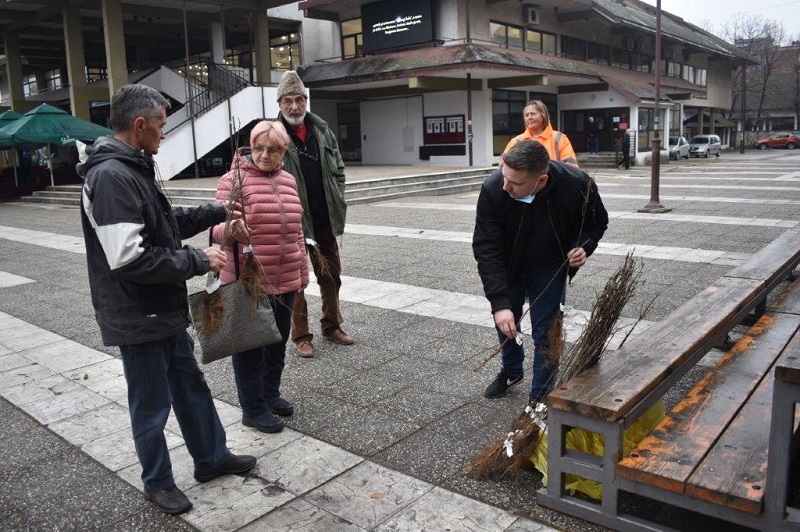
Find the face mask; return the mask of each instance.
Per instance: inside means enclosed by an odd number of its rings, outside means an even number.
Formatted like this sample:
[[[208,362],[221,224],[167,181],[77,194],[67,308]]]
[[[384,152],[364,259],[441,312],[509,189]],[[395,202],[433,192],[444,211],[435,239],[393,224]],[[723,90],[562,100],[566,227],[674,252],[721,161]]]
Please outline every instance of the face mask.
[[[517,201],[525,203],[530,204],[534,201],[535,194],[531,194],[523,197],[515,198],[513,198]]]

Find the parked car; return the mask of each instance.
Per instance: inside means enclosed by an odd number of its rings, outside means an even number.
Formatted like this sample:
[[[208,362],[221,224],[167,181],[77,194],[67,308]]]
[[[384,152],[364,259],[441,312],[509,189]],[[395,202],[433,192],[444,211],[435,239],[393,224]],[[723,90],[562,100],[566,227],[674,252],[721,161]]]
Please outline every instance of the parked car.
[[[668,148],[669,158],[677,160],[681,158],[688,159],[689,157],[689,152],[690,148],[689,143],[684,136],[670,136],[668,140]]]
[[[768,138],[755,140],[754,146],[762,150],[769,148],[785,148],[791,150],[800,147],[800,140],[796,134],[792,133],[777,133],[769,136]]]
[[[707,158],[711,155],[720,156],[721,150],[721,141],[718,135],[701,134],[691,138],[689,152],[690,156],[697,157],[703,157]]]

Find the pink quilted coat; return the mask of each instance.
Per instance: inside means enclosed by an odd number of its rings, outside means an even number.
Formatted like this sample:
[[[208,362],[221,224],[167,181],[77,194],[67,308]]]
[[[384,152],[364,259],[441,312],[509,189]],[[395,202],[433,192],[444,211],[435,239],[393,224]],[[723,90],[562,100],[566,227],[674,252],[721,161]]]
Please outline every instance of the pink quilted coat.
[[[294,292],[308,285],[308,265],[301,223],[303,212],[294,177],[284,170],[277,170],[268,175],[244,158],[238,158],[239,170],[242,176],[245,216],[255,257],[260,261],[267,278],[265,289],[270,295]],[[216,195],[217,201],[227,201],[236,172],[236,159],[229,172],[220,178]],[[228,260],[220,276],[221,282],[227,284],[235,280],[232,245],[227,245],[226,250]],[[213,241],[221,243],[225,223],[213,227]],[[239,242],[239,259],[241,264],[244,258],[242,251],[243,244]]]

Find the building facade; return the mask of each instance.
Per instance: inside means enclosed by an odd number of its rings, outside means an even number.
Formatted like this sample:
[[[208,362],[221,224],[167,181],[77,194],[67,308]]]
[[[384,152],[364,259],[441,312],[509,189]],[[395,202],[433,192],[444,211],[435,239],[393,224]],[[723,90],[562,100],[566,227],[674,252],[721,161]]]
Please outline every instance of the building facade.
[[[21,113],[43,101],[67,107],[77,116],[104,123],[111,92],[128,82],[149,83],[173,100],[163,158],[166,178],[184,173],[194,157],[194,173],[215,173],[230,161],[230,138],[258,118],[277,116],[277,108],[268,90],[286,69],[297,69],[310,91],[312,111],[322,116],[338,134],[344,158],[348,163],[482,166],[494,164],[508,140],[523,130],[522,109],[527,101],[538,98],[548,105],[554,126],[568,135],[577,152],[586,151],[588,116],[596,118],[601,151],[614,151],[622,128],[630,129],[635,160],[644,163],[658,127],[660,138],[688,132],[717,132],[727,141],[730,130],[720,111],[730,109],[733,67],[753,62],[745,52],[672,15],[636,0],[543,0],[534,5],[514,0],[307,0],[293,3],[279,0],[192,1],[166,0],[72,0],[67,7],[50,3],[10,3],[0,14],[5,69],[0,74],[0,102]]]
[[[643,164],[651,150],[656,127],[660,137],[695,132],[719,132],[727,144],[731,131],[721,111],[730,109],[732,70],[738,63],[752,63],[752,58],[734,46],[664,11],[658,17],[655,8],[635,0],[544,0],[531,5],[514,0],[462,0],[358,1],[306,0],[298,3],[306,17],[333,21],[338,25],[340,44],[329,60],[306,64],[298,71],[311,92],[315,108],[336,125],[348,158],[367,164],[494,164],[509,139],[523,131],[522,110],[526,102],[536,98],[547,103],[554,126],[568,135],[577,152],[587,151],[587,118],[592,115],[599,126],[600,151],[614,151],[622,127],[631,131],[636,161]],[[656,29],[660,24],[660,58],[656,64]],[[659,99],[656,117],[656,91]]]

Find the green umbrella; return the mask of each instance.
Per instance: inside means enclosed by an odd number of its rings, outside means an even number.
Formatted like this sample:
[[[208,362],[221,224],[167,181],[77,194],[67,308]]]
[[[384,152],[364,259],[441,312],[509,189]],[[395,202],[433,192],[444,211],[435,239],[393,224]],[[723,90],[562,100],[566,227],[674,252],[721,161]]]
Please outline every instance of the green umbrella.
[[[75,140],[81,140],[92,141],[101,136],[113,134],[112,130],[74,116],[56,107],[43,103],[26,113],[20,118],[0,128],[0,132],[10,136],[15,146],[19,147],[34,148],[47,145],[49,156],[50,150],[50,145],[65,145],[74,144]],[[52,161],[49,165],[51,180],[51,187],[54,183]]]
[[[0,128],[10,123],[15,121],[24,115],[17,113],[12,110],[8,110],[0,114]],[[7,134],[0,132],[0,149],[8,149],[13,147],[13,139]]]
[[[52,144],[59,145],[73,144],[76,139],[92,141],[101,136],[113,134],[112,130],[74,116],[56,107],[43,103],[26,113],[20,118],[0,128],[0,132],[9,135],[17,146],[30,146],[35,147]]]
[[[9,124],[24,116],[12,110],[8,110],[0,114],[0,127],[1,127]],[[14,147],[14,143],[12,137],[4,133],[0,132],[0,150],[10,149]],[[18,186],[17,161],[17,154],[15,149],[13,153],[14,157],[14,170],[15,186]]]

